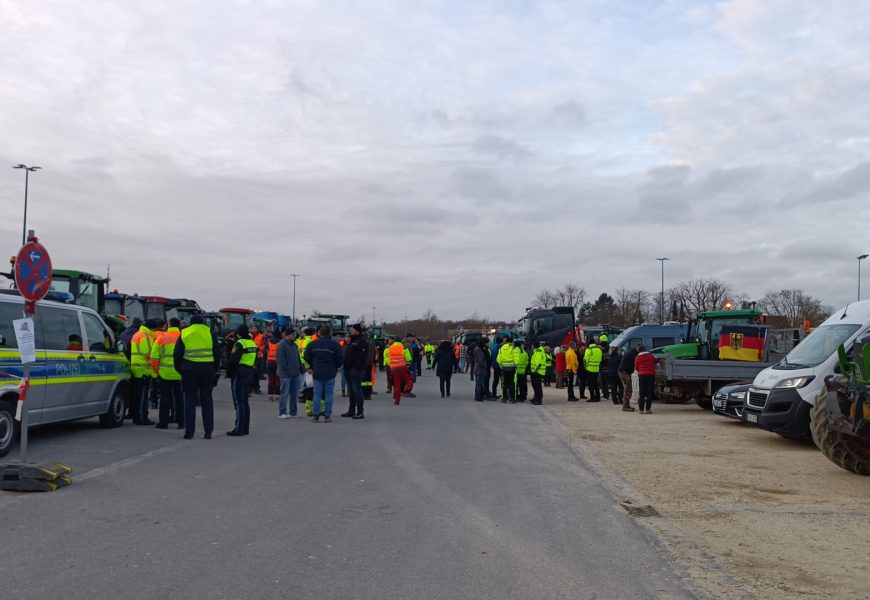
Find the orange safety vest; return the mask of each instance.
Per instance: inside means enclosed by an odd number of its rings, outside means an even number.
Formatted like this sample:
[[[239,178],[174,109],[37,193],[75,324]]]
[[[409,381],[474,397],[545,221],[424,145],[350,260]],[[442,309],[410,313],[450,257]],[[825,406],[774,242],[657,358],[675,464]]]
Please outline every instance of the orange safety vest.
[[[274,343],[270,341],[268,343],[268,353],[267,362],[277,362],[277,355],[278,343]]]
[[[265,344],[264,343],[264,338],[262,333],[258,333],[253,339],[254,343],[257,345],[257,354],[258,358],[262,358]]]
[[[459,343],[458,343],[454,345],[454,354],[456,359],[459,360],[461,347]]]
[[[388,353],[389,360],[391,369],[401,368],[407,366],[407,362],[405,356],[405,347],[401,344],[395,344],[390,346]]]

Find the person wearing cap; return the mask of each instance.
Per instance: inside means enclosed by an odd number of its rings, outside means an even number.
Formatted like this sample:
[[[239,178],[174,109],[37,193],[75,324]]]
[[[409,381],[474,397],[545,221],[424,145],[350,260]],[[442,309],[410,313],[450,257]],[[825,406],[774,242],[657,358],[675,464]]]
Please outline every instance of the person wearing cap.
[[[524,347],[524,342],[521,338],[514,341],[513,353],[514,361],[516,365],[515,386],[515,390],[516,400],[520,402],[526,402],[528,391],[527,380],[527,372],[529,365],[529,356]]]
[[[283,331],[283,338],[277,349],[277,373],[281,381],[278,411],[279,417],[284,419],[297,416],[297,399],[302,380],[303,369],[298,347],[295,342],[296,332],[294,328],[289,327]]]
[[[154,422],[149,420],[149,410],[151,386],[154,378],[154,370],[151,364],[151,351],[156,335],[158,324],[157,319],[147,319],[131,339],[131,370],[132,374],[131,387],[131,399],[133,422],[138,425],[154,425]]]
[[[227,363],[227,375],[231,380],[231,389],[235,412],[234,428],[225,434],[234,437],[248,435],[250,424],[250,408],[249,399],[254,378],[258,377],[257,364],[257,356],[258,348],[256,344],[251,338],[247,325],[243,323],[237,329],[237,338]]]
[[[543,391],[542,382],[546,372],[547,360],[544,340],[540,341],[538,347],[534,349],[530,361],[530,371],[531,383],[533,390],[533,397],[530,404],[537,405],[541,405],[543,398]]]
[[[214,416],[212,391],[216,383],[216,374],[220,364],[220,350],[213,332],[208,326],[204,325],[202,315],[196,314],[191,316],[190,325],[183,329],[176,343],[174,354],[175,369],[181,374],[185,408],[184,417],[185,439],[192,439],[195,433],[196,407],[198,402],[201,410],[205,439],[211,439],[214,425]]]
[[[356,419],[364,419],[364,399],[362,387],[362,383],[367,367],[370,367],[369,360],[369,343],[363,334],[363,326],[360,322],[350,326],[349,340],[344,347],[343,369],[345,374],[349,395],[349,406],[347,411],[340,416]]]

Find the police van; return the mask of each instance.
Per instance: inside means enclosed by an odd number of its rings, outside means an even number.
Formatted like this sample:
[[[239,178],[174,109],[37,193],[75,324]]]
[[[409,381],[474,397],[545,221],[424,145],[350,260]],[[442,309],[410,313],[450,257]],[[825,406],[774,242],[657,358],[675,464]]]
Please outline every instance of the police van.
[[[128,361],[117,345],[112,332],[96,312],[86,307],[44,300],[38,302],[34,318],[36,362],[31,363],[30,386],[26,396],[29,425],[39,425],[98,416],[101,427],[109,428],[122,425],[125,411],[128,386],[131,374]],[[15,420],[20,380],[23,370],[12,320],[24,317],[24,299],[14,290],[0,290],[0,457],[5,456],[12,448],[19,433],[20,423]]]

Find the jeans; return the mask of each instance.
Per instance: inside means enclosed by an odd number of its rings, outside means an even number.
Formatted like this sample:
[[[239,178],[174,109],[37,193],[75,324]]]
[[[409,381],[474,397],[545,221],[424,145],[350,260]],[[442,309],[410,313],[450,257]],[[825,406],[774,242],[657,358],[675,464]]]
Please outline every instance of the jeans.
[[[232,395],[236,413],[234,430],[245,435],[249,433],[250,417],[250,410],[249,397],[253,378],[258,375],[251,369],[239,367],[239,370],[232,380]]]
[[[497,398],[498,396],[498,386],[501,379],[501,371],[499,367],[493,365],[493,369],[492,386],[491,393],[492,397]]]
[[[162,426],[167,426],[169,422],[170,411],[174,413],[175,422],[182,427],[184,422],[183,415],[183,406],[181,386],[180,380],[173,380],[159,379],[158,383],[160,390],[160,394],[159,417],[158,424]]]
[[[490,371],[488,367],[484,375],[478,375],[478,379],[483,379],[483,397],[487,398],[491,396],[490,389]]]
[[[479,374],[475,380],[475,390],[474,401],[483,401],[484,397],[488,394],[488,379]]]
[[[575,375],[573,371],[566,371],[566,380],[568,392],[567,392],[569,400],[576,399],[574,392]]]
[[[283,414],[292,416],[296,416],[297,412],[297,400],[302,380],[302,373],[292,378],[282,378],[281,383],[279,405],[279,415]],[[288,411],[288,402],[289,404],[289,414]]]
[[[353,414],[362,415],[364,410],[364,398],[362,388],[362,382],[364,374],[364,369],[350,369],[343,370],[343,374],[346,378],[350,398],[349,403],[349,412]]]
[[[450,396],[451,384],[452,372],[447,374],[441,375],[439,377],[439,385],[441,396],[444,397],[446,392],[446,396]]]
[[[608,375],[608,381],[610,386],[611,396],[612,400],[614,404],[618,404],[622,401],[623,395],[623,387],[619,376],[612,376]]]
[[[323,411],[326,417],[331,417],[333,404],[333,399],[335,383],[335,377],[325,380],[314,379],[313,384],[313,406],[312,411],[315,416],[319,415],[322,411],[322,403],[325,402],[325,407]]]
[[[652,401],[654,395],[655,375],[639,375],[639,388],[640,394],[638,402],[639,408],[641,410],[650,410]]]
[[[502,369],[502,398],[503,401],[509,401],[514,402],[516,398],[515,389],[515,379],[516,369]]]

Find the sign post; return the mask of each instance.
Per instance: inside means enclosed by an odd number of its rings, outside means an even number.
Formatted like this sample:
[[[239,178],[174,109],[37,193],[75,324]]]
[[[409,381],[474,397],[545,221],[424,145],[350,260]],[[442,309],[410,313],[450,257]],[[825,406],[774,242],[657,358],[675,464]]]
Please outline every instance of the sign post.
[[[14,271],[16,285],[25,301],[24,319],[14,321],[15,331],[21,358],[24,365],[20,388],[16,417],[21,423],[20,427],[21,433],[19,462],[27,463],[27,449],[29,421],[28,416],[29,411],[26,401],[27,392],[30,386],[30,364],[36,360],[34,328],[32,317],[36,310],[36,302],[44,297],[50,289],[52,278],[52,269],[50,257],[46,249],[40,244],[33,230],[28,232],[27,241],[17,254]]]

